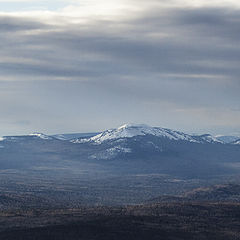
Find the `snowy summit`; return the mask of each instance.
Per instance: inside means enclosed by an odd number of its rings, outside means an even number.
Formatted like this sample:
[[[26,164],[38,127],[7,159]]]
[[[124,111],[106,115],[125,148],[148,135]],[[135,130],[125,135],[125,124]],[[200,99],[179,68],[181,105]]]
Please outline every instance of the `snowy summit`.
[[[94,142],[100,144],[105,141],[109,140],[113,140],[123,138],[129,138],[137,136],[150,135],[156,136],[159,137],[164,137],[173,140],[183,140],[193,142],[198,142],[198,140],[193,136],[186,134],[182,132],[176,131],[169,129],[157,127],[153,127],[143,124],[125,124],[115,129],[111,129],[101,132],[103,133],[97,134],[97,135],[87,139],[81,139],[73,141],[76,143],[87,142]]]

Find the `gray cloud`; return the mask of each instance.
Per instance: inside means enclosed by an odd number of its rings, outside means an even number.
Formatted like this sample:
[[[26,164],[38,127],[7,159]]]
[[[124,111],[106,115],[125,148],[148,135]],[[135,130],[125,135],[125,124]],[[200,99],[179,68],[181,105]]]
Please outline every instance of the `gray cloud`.
[[[142,122],[176,128],[181,128],[191,131],[197,129],[212,129],[224,132],[240,127],[240,114],[239,110],[240,74],[239,64],[240,59],[239,34],[240,11],[232,9],[212,8],[173,8],[148,10],[130,18],[109,21],[98,20],[81,23],[56,24],[51,22],[44,22],[40,19],[5,17],[0,17],[0,45],[1,49],[0,68],[0,100],[7,103],[0,108],[6,123],[11,118],[16,118],[16,123],[28,118],[29,123],[20,131],[28,131],[37,128],[52,132],[61,131],[71,131],[68,123],[71,123],[72,131],[79,130],[96,130],[126,122]],[[13,96],[18,101],[18,105],[12,100]],[[62,105],[67,113],[63,114]],[[9,109],[16,111],[13,115]],[[6,89],[11,92],[5,95]],[[143,118],[143,112],[148,112]],[[45,119],[46,114],[50,116]]]
[[[0,29],[1,33],[6,32],[11,32],[31,30],[42,29],[46,27],[46,25],[36,20],[27,18],[25,19],[21,17],[14,17],[4,16],[0,16]]]

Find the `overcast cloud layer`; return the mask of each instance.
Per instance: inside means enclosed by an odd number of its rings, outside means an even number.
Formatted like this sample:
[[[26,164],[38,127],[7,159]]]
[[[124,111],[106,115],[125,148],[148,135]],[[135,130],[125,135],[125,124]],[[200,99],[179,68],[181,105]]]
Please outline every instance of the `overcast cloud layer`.
[[[1,11],[0,20],[0,135],[19,134],[41,131],[45,133],[98,131],[128,122],[146,123],[151,125],[167,127],[190,132],[220,134],[240,134],[240,4],[236,1],[182,1],[137,1],[133,0],[119,1],[115,0],[81,1],[54,1],[50,4],[45,1],[0,1]]]

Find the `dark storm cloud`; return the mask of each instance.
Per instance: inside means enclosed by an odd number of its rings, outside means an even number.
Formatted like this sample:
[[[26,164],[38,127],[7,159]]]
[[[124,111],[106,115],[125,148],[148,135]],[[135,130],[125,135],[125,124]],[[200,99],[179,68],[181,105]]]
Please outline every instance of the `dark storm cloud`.
[[[0,62],[1,81],[28,81],[32,83],[42,81],[49,85],[51,81],[65,80],[70,84],[74,82],[79,82],[77,86],[87,91],[81,93],[84,98],[79,97],[81,101],[92,101],[87,98],[94,92],[94,99],[105,97],[104,104],[109,101],[109,112],[116,106],[111,105],[111,100],[115,97],[133,102],[136,109],[136,104],[148,104],[159,105],[164,104],[172,111],[184,110],[190,119],[196,113],[191,110],[195,108],[202,112],[208,111],[218,113],[234,109],[239,109],[240,75],[240,10],[216,8],[189,8],[185,9],[179,8],[155,9],[149,10],[129,19],[125,18],[117,20],[97,20],[84,23],[65,23],[63,18],[59,23],[28,18],[0,17],[0,49],[1,53]],[[232,124],[236,127],[240,127],[236,122],[240,119],[239,111],[234,110],[222,125]],[[208,120],[207,116],[201,116],[199,122]],[[73,89],[69,89],[69,95],[76,94]],[[149,118],[157,117],[154,112]]]

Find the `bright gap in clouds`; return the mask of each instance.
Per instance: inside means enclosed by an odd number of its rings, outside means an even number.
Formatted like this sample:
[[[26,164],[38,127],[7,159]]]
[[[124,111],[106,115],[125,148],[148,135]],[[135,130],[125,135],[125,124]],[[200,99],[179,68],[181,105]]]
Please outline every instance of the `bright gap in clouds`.
[[[29,0],[7,0],[9,1],[3,0],[5,1],[0,0],[0,11],[2,12],[11,13],[15,13],[24,12],[27,14],[28,12],[39,11],[56,11],[65,7],[66,5],[66,1],[62,0],[45,1]]]
[[[8,2],[0,0],[0,16],[11,16],[28,17],[51,21],[58,24],[64,21],[75,23],[80,23],[93,20],[114,20],[118,21],[118,19],[135,17],[139,11],[145,11],[146,9],[141,2],[137,3],[135,1],[121,0],[104,0],[70,1],[66,0],[58,1],[12,1]],[[63,19],[58,19],[57,22],[53,20],[60,17]],[[151,1],[148,7],[152,6]]]
[[[91,1],[73,1],[71,5],[69,5],[62,9],[59,13],[69,17],[74,16],[80,16],[84,17],[93,16],[97,16],[101,17],[106,16],[111,16],[124,15],[125,13],[128,9],[132,10],[135,8],[132,4],[131,6],[131,1],[127,1],[121,0],[123,1],[115,0],[103,0],[93,1],[89,0]]]
[[[26,0],[0,0],[0,14],[7,13],[11,14],[15,14],[35,16],[39,16],[48,14],[51,15],[51,14],[69,17],[96,17],[126,15],[133,11],[138,11],[154,10],[154,8],[162,8],[164,11],[164,8],[174,8],[178,7],[182,8],[187,7],[193,8],[212,7],[240,7],[240,1],[232,0],[221,0],[223,1],[215,0],[169,0],[148,0],[150,1],[136,0],[54,0],[48,1]],[[127,17],[131,17],[130,15]]]
[[[55,13],[66,16],[73,16],[79,15],[79,16],[104,15],[117,15],[122,13],[129,8],[134,8],[135,1],[117,0],[85,0],[81,1],[61,0],[46,1],[26,0],[12,0],[8,1],[4,0],[4,1],[0,0],[0,13],[21,14],[31,15],[31,12],[44,12],[46,15],[46,12],[51,13]]]

